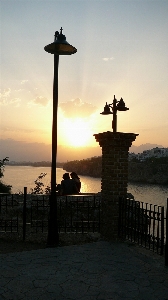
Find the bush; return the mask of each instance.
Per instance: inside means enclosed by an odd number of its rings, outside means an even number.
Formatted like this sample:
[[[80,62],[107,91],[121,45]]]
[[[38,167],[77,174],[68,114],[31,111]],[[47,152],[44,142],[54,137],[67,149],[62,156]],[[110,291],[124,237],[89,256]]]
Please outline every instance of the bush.
[[[4,184],[4,183],[0,181],[0,193],[11,193],[11,190],[12,186]]]
[[[4,184],[1,180],[0,183],[0,193],[11,193],[11,190],[12,186]],[[1,178],[4,176],[3,172],[4,174],[5,162],[10,160],[9,159],[7,156],[6,158],[5,158],[1,160],[0,161],[0,178]]]

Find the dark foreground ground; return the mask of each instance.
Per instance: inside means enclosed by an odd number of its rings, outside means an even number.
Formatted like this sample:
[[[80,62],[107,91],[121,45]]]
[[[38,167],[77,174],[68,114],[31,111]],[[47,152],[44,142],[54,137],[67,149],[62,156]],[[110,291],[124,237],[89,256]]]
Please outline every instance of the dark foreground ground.
[[[47,237],[44,239],[36,241],[35,239],[32,241],[24,241],[20,240],[17,238],[12,238],[0,237],[0,254],[3,254],[15,252],[29,251],[34,250],[47,248]],[[73,234],[61,234],[59,237],[59,246],[80,245],[87,243],[98,241],[100,239],[100,235],[99,234],[87,235],[77,234],[79,235]]]
[[[163,258],[146,249],[143,249],[127,242],[109,242],[102,240],[95,242],[86,243],[78,238],[78,242],[83,243],[80,245],[70,245],[62,247],[50,248],[0,254],[0,280],[1,284],[0,293],[0,299],[7,300],[57,300],[138,300],[168,300],[168,270],[164,265]],[[6,247],[10,246],[10,251],[14,247],[14,243],[2,244]],[[35,247],[40,246],[30,243],[31,247]],[[15,246],[23,247],[20,243]],[[29,247],[27,243],[23,246]],[[74,237],[77,241],[77,234]],[[72,237],[71,242],[75,243]]]

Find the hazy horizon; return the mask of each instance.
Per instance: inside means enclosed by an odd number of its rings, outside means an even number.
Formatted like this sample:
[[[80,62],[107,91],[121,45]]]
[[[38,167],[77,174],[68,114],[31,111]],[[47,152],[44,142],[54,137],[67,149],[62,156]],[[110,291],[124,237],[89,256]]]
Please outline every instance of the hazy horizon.
[[[0,156],[1,154],[0,160],[6,157],[9,157],[9,160],[18,162],[23,161],[39,162],[40,161],[51,161],[51,144],[47,145],[43,143],[29,143],[9,139],[5,140],[1,140],[0,145]],[[58,145],[57,158],[57,162],[65,162],[71,160],[79,160],[89,158],[95,156],[100,156],[102,153],[102,149],[99,145],[96,147],[85,147],[75,148]],[[165,147],[162,145],[146,143],[138,146],[132,145],[128,151],[138,153],[144,150],[152,149],[157,146],[160,147]]]

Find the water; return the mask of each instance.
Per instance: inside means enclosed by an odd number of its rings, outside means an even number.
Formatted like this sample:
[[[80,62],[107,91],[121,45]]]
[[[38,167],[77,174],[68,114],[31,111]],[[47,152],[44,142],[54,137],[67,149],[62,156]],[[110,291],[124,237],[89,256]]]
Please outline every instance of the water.
[[[4,183],[12,185],[12,193],[16,193],[20,191],[23,192],[25,185],[30,193],[30,189],[35,187],[34,180],[42,173],[47,173],[47,175],[43,178],[43,182],[45,186],[50,185],[51,169],[50,167],[42,167],[20,166],[5,166],[5,170],[3,180]],[[144,202],[149,203],[160,205],[166,207],[166,203],[168,196],[168,186],[164,186],[135,183],[128,183],[128,192],[133,194],[136,200]],[[82,193],[96,193],[101,191],[101,178],[95,178],[87,176],[80,176],[82,185],[81,190]],[[62,179],[62,176],[66,171],[60,168],[57,168],[57,183],[60,183]]]
[[[50,187],[51,177],[51,168],[49,167],[43,167],[21,166],[5,166],[5,170],[3,180],[3,182],[7,184],[12,185],[12,193],[16,193],[20,191],[23,192],[24,187],[26,186],[29,193],[30,189],[35,187],[34,181],[35,181],[40,174],[41,173],[47,173],[47,174],[43,179],[42,181],[46,187],[48,184]],[[101,182],[100,178],[96,178],[85,176],[79,176],[81,180],[82,184],[81,191],[83,193],[89,192],[87,193],[96,193],[100,191],[101,189]],[[57,168],[57,183],[60,183],[63,175],[66,171],[60,168]]]

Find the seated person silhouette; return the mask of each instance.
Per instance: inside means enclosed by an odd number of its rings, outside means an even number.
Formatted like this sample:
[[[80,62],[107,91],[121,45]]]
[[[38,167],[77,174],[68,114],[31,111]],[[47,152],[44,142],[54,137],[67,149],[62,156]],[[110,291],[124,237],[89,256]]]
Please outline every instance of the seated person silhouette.
[[[78,192],[80,192],[81,186],[80,178],[78,176],[75,172],[72,172],[70,175],[73,180],[74,180],[78,190]]]
[[[63,195],[67,195],[78,194],[78,190],[77,188],[74,180],[70,179],[69,174],[70,173],[64,173],[63,176],[63,180],[61,182],[61,189],[60,194]]]

